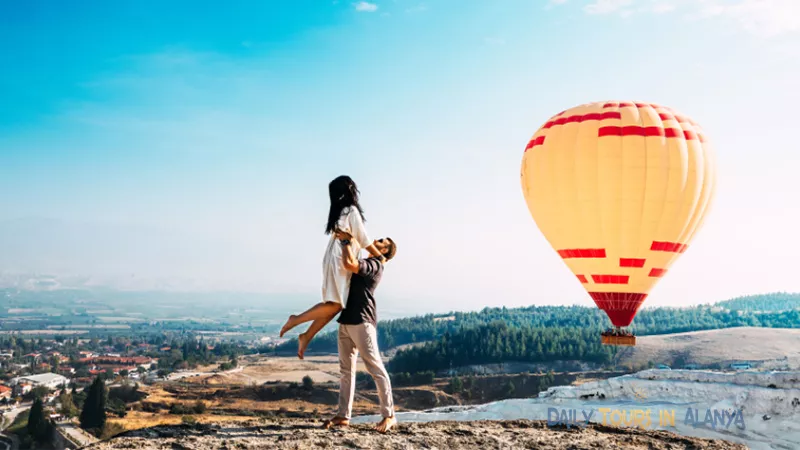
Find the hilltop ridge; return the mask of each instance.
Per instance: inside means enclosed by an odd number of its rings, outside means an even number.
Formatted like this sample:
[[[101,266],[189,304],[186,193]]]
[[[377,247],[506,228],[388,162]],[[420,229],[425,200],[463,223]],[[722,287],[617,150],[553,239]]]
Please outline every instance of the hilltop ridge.
[[[523,420],[501,421],[401,423],[397,430],[386,435],[378,434],[368,425],[355,425],[348,429],[322,430],[320,421],[288,419],[271,421],[252,421],[219,425],[197,425],[163,426],[128,432],[106,441],[85,447],[86,450],[135,449],[171,449],[216,450],[220,448],[255,449],[274,448],[304,450],[327,448],[343,449],[364,448],[404,449],[409,448],[454,448],[467,450],[508,449],[587,450],[622,448],[637,450],[675,450],[679,449],[708,450],[747,450],[745,446],[724,441],[685,437],[663,431],[625,430],[599,425],[591,425],[585,428],[548,428],[544,422]]]

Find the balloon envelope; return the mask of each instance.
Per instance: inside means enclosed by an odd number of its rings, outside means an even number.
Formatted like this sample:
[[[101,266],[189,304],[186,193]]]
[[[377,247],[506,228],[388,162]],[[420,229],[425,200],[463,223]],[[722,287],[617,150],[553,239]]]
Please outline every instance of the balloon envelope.
[[[666,273],[675,260],[685,251],[702,224],[714,196],[716,178],[713,152],[701,128],[691,119],[667,107],[648,103],[628,102],[599,102],[582,105],[555,115],[535,132],[525,149],[521,171],[522,188],[529,209],[538,227],[600,308],[606,312],[615,326],[628,326],[654,286]]]

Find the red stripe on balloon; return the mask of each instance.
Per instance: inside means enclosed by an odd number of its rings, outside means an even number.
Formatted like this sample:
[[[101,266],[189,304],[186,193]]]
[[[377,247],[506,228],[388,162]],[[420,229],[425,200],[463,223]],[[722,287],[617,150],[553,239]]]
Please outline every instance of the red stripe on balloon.
[[[620,267],[635,267],[639,268],[643,267],[645,263],[645,259],[633,258],[620,258]]]
[[[651,107],[655,108],[660,106],[654,104],[638,102],[608,102],[603,105],[603,108],[607,108],[630,107],[635,107],[640,108]]]
[[[544,129],[548,129],[558,125],[563,125],[571,123],[580,123],[593,120],[621,119],[621,113],[614,111],[608,111],[601,113],[591,113],[580,115],[576,115],[561,117],[548,121],[543,127]]]
[[[597,284],[628,284],[629,280],[629,275],[591,275],[593,282]]]
[[[599,249],[568,249],[558,250],[558,254],[564,259],[571,258],[606,258],[606,252],[604,248]]]
[[[605,126],[598,129],[598,137],[617,136],[621,137],[626,136],[655,137],[665,137],[669,138],[678,137],[682,137],[688,140],[694,140],[698,139],[697,135],[694,131],[688,130],[683,130],[676,128],[668,128],[652,126],[647,127],[635,126]]]
[[[666,274],[667,270],[668,269],[656,268],[652,268],[649,274],[649,277],[658,277],[658,278],[662,277]]]
[[[652,251],[658,251],[678,253],[684,253],[688,246],[684,244],[673,242],[653,241],[651,248]]]
[[[539,137],[532,139],[527,145],[525,149],[525,151],[527,151],[533,147],[543,145],[545,141],[545,136],[539,136]]]
[[[588,282],[587,278],[583,275],[582,274],[578,274],[577,277],[581,282],[582,283],[588,283]]]

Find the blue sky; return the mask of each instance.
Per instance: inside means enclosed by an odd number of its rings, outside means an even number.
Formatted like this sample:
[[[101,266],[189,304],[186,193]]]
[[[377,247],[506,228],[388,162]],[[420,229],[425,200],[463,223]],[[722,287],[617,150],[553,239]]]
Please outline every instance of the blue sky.
[[[539,303],[592,303],[544,239],[528,214],[518,181],[522,151],[533,132],[553,114],[581,103],[611,99],[652,101],[673,107],[699,121],[716,146],[721,182],[714,210],[693,246],[655,290],[648,304],[686,304],[772,290],[800,290],[796,270],[800,253],[797,167],[796,113],[800,100],[800,4],[796,0],[392,1],[296,1],[290,2],[100,2],[3,2],[0,14],[0,220],[45,216],[73,223],[138,226],[196,237],[200,250],[159,268],[160,274],[200,279],[206,287],[317,294],[319,286],[329,179],[346,172],[361,186],[370,233],[395,237],[401,247],[381,289],[394,305],[421,311]],[[141,255],[123,263],[120,272],[146,273],[149,262]],[[91,270],[76,258],[73,273]],[[216,249],[202,258],[205,243]]]

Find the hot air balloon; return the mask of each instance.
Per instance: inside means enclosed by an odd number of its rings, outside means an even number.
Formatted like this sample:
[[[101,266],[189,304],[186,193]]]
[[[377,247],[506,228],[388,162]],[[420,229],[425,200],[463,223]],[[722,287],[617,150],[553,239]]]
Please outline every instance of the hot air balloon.
[[[525,148],[521,170],[521,184],[530,213],[542,233],[587,291],[598,307],[606,313],[616,329],[602,338],[604,344],[635,345],[635,337],[620,329],[630,325],[639,309],[653,288],[680,255],[684,253],[704,221],[714,196],[716,175],[713,152],[701,128],[691,119],[670,108],[654,104],[634,102],[598,102],[581,105],[555,115],[536,131]]]

